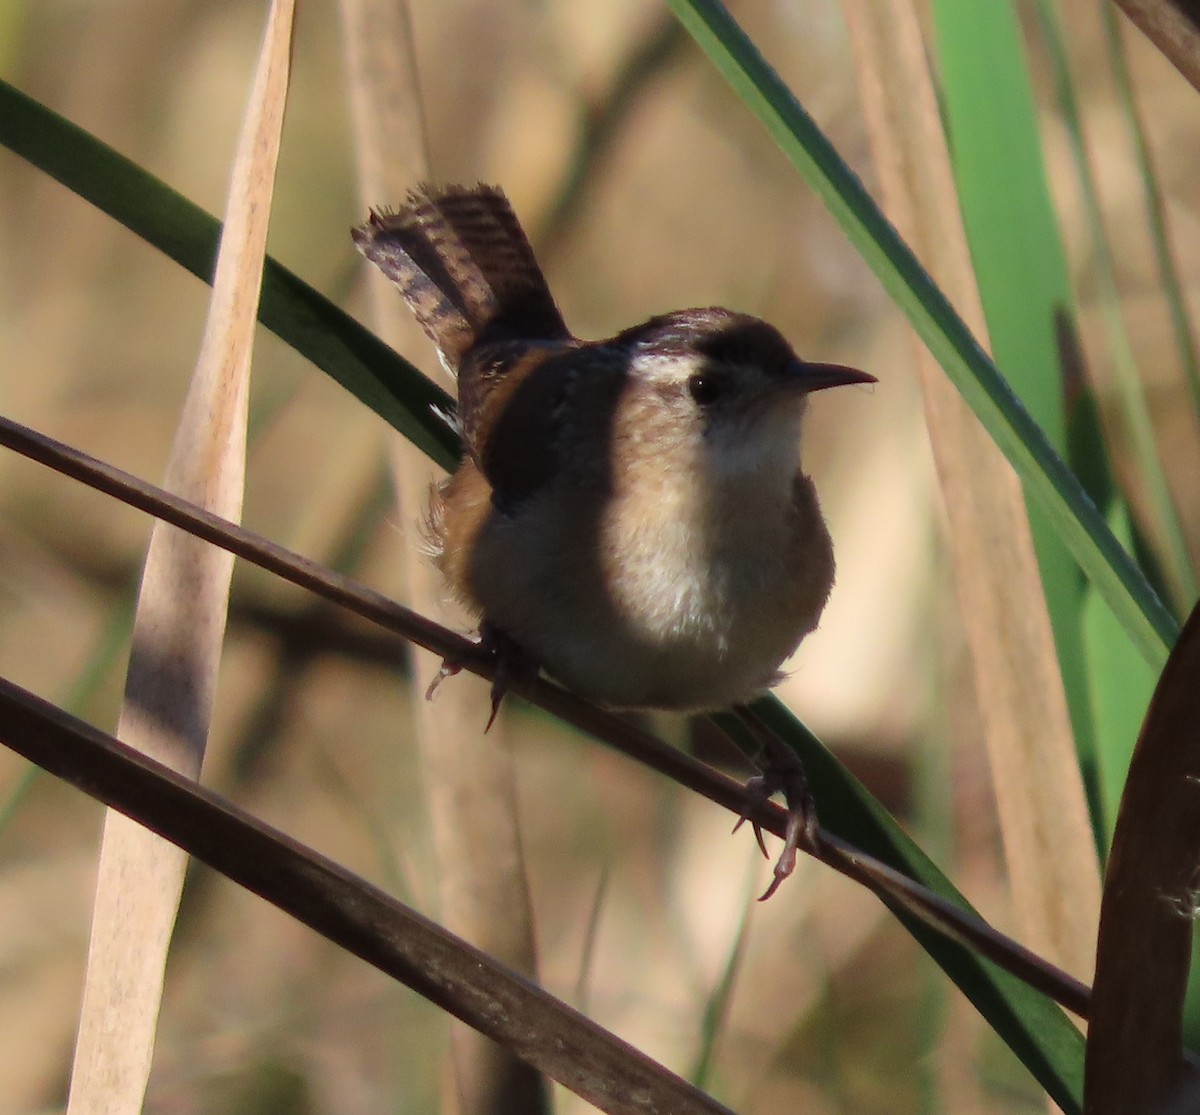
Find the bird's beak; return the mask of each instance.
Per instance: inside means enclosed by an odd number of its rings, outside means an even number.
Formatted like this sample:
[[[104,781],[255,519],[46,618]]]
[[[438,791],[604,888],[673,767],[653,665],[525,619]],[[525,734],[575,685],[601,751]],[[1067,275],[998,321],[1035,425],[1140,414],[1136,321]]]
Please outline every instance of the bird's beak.
[[[832,387],[845,385],[873,383],[877,382],[877,378],[866,372],[846,366],[836,364],[814,363],[798,360],[790,368],[792,382],[798,388],[808,393]]]

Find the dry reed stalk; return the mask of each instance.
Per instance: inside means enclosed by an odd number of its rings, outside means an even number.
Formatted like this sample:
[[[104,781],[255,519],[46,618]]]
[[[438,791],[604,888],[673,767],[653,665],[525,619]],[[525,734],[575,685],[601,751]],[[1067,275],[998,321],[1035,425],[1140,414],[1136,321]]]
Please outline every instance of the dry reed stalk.
[[[1100,894],[1099,869],[1055,649],[1020,483],[1006,460],[924,347],[918,345],[917,359],[937,471],[950,525],[950,541],[962,616],[971,653],[1010,878],[1026,944],[1081,979],[1092,971]],[[846,2],[844,9],[854,47],[859,85],[888,215],[981,339],[986,330],[958,208],[956,192],[915,6],[910,0],[869,3]]]
[[[512,754],[501,717],[486,738],[482,733],[490,712],[488,685],[464,673],[447,682],[435,703],[422,697],[441,665],[437,657],[417,652],[413,684],[414,734],[420,749],[432,833],[440,915],[445,925],[507,966],[532,977],[536,975],[534,928],[519,826]],[[362,206],[397,205],[429,172],[411,26],[407,6],[394,0],[342,0],[341,5]],[[451,1071],[445,1082],[445,1110],[477,1115],[502,1110],[536,1113],[548,1103],[539,1075],[505,1049],[457,1021],[451,1029]],[[427,343],[394,287],[372,268],[368,277],[372,324],[383,338],[404,353],[427,350]],[[395,434],[389,444],[401,520],[412,525],[425,512],[433,466],[412,446]],[[404,568],[405,598],[420,614],[435,615],[444,610],[445,587],[431,563],[410,551]]]
[[[276,0],[271,9],[234,163],[226,218],[204,338],[167,469],[166,487],[226,517],[239,519],[243,495],[248,384],[268,221],[289,77],[294,0]],[[71,1115],[133,1113],[141,1110],[150,1069],[166,959],[187,861],[181,851],[112,811],[105,819],[84,990],[68,1109]],[[137,610],[119,734],[122,739],[191,778],[198,778],[205,750],[225,625],[232,556],[159,522],[151,534]]]

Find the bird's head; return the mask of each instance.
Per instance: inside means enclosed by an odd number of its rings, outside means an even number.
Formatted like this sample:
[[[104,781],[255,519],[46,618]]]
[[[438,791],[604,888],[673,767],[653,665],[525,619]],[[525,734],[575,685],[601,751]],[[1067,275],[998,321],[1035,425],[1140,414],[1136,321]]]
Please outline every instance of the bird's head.
[[[834,386],[875,382],[875,376],[847,366],[803,361],[778,330],[760,319],[717,308],[687,310],[657,317],[618,336],[615,341],[628,347],[628,379],[622,406],[631,421],[620,424],[651,452],[676,446],[691,447],[704,458],[708,467],[730,472],[757,471],[778,459],[792,466],[797,458],[799,425],[809,394]]]

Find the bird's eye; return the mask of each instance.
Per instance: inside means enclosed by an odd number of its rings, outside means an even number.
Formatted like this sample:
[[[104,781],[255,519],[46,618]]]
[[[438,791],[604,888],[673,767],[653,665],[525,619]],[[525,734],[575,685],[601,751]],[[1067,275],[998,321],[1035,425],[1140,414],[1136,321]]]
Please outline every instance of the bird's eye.
[[[689,377],[687,383],[688,391],[695,402],[702,407],[710,405],[724,393],[725,385],[721,377],[708,373],[696,373]]]

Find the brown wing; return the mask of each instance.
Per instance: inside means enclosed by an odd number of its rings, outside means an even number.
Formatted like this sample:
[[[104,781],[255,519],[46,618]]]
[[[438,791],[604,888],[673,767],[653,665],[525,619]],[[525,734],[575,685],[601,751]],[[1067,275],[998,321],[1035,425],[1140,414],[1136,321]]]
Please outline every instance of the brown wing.
[[[571,364],[560,358],[575,344],[551,343],[505,342],[480,347],[468,354],[459,383],[464,437],[475,463],[492,486],[497,507],[507,513],[536,492],[557,473],[561,409],[571,382]]]
[[[565,476],[568,484],[580,493],[612,489],[612,418],[619,396],[627,385],[629,352],[623,345],[569,341],[484,346],[468,354],[468,366],[478,361],[469,378],[484,385],[466,434],[475,461],[494,489],[494,502],[506,512],[533,496],[554,477]],[[488,365],[490,361],[503,370],[496,377],[489,376]]]

